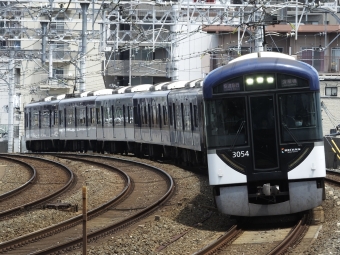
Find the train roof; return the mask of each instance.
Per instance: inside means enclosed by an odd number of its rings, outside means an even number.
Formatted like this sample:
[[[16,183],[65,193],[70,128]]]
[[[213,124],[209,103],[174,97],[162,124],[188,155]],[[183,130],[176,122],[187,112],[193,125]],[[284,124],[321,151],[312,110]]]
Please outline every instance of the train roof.
[[[101,90],[90,92],[86,95],[88,96],[96,96],[107,95],[112,94],[114,90],[112,89],[103,89]]]
[[[185,88],[198,88],[203,86],[203,79],[201,78],[202,79],[197,79],[190,81],[185,84]]]
[[[152,88],[151,86],[150,91],[157,91],[162,90],[163,85],[168,85],[166,84],[172,83],[168,81],[166,82],[162,82],[155,84]]]
[[[151,91],[144,92],[142,93],[138,93],[134,94],[133,98],[135,99],[142,98],[162,96],[164,96],[168,95],[171,91],[172,90],[161,90],[155,91],[151,90]]]
[[[155,85],[149,84],[140,84],[142,85],[138,85],[132,86],[128,88],[123,92],[125,93],[129,93],[138,92],[149,91],[150,88],[154,86]]]
[[[220,84],[225,81],[247,74],[272,72],[288,74],[307,79],[311,81],[310,86],[310,90],[319,90],[319,81],[318,74],[315,68],[303,62],[295,60],[293,57],[281,53],[267,52],[262,52],[258,53],[254,53],[248,54],[232,61],[226,65],[218,68],[214,70],[204,79],[203,92],[205,98],[211,98],[213,87]]]

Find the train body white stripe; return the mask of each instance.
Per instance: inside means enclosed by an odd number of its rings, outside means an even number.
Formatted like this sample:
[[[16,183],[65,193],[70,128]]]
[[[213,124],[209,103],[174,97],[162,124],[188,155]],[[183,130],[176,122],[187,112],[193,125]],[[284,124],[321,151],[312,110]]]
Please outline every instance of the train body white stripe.
[[[208,161],[209,177],[209,181],[210,185],[220,185],[229,184],[246,183],[247,181],[246,175],[238,172],[231,168],[227,165],[220,159],[216,153],[216,150],[209,150],[207,155]]]
[[[325,154],[324,149],[323,142],[317,142],[314,147],[312,151],[302,163],[292,170],[288,172],[288,179],[290,180],[299,179],[303,179],[316,178],[325,177],[326,173],[325,160]]]

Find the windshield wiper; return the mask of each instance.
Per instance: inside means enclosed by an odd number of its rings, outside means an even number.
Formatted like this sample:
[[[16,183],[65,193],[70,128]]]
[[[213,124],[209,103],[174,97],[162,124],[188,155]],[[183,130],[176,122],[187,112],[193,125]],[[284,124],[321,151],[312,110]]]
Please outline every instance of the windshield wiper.
[[[288,127],[286,123],[282,122],[282,125],[288,133],[293,139],[298,146],[301,147],[302,145],[295,137]]]
[[[245,124],[245,120],[243,120],[240,125],[236,134],[236,136],[233,142],[232,147],[231,149],[233,150],[234,148],[239,135],[241,132]]]

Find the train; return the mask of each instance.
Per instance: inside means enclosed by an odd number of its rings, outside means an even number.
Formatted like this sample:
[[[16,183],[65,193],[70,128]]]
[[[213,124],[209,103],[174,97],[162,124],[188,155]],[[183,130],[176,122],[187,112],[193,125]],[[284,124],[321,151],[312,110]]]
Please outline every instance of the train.
[[[133,154],[137,156],[146,156],[152,159],[171,159],[177,163],[204,166],[208,169],[209,183],[212,187],[215,204],[221,213],[229,215],[249,217],[292,214],[311,209],[320,205],[325,197],[324,180],[326,173],[322,127],[319,80],[317,71],[311,66],[282,53],[268,52],[258,52],[238,57],[227,64],[212,71],[203,79],[188,81],[174,81],[155,84],[144,84],[114,89],[51,97],[25,105],[25,136],[27,149],[33,152],[70,151]]]

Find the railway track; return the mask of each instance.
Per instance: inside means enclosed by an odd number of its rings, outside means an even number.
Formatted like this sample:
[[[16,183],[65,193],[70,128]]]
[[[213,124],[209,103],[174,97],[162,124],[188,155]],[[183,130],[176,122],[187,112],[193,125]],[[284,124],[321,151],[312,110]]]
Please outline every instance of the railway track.
[[[330,183],[340,186],[340,172],[331,170],[327,170],[327,174],[325,180]]]
[[[296,246],[303,238],[305,234],[306,234],[311,223],[311,212],[306,212],[297,223],[289,232],[289,234],[272,249],[268,252],[263,254],[272,255],[283,254],[289,249]],[[209,245],[193,254],[197,255],[210,254],[215,254],[219,253],[219,250],[230,245],[241,236],[245,229],[242,228],[242,225],[234,225],[232,228],[217,240]],[[340,172],[337,171],[327,170],[327,175],[324,181],[340,186]]]
[[[251,233],[254,237],[261,235],[260,231],[253,230],[249,232],[249,223],[251,226],[252,223],[248,221],[237,224],[231,227],[225,234],[215,241],[202,249],[193,254],[197,255],[224,254],[231,252],[226,248],[232,245],[240,245],[235,243],[243,236],[245,232]],[[268,240],[268,244],[270,251],[264,251],[263,255],[264,254],[271,255],[275,255],[284,254],[289,248],[297,245],[301,241],[303,237],[307,232],[309,225],[310,225],[311,213],[308,211],[303,214],[301,218],[291,230],[288,234],[273,246],[273,240]],[[252,239],[248,237],[242,239],[248,239],[248,241]],[[247,245],[245,242],[243,245]],[[271,230],[267,230],[268,232]]]
[[[114,164],[116,169],[122,169],[122,174],[126,175],[126,187],[119,195],[104,205],[88,212],[88,221],[89,234],[87,238],[89,242],[100,239],[121,229],[135,222],[149,214],[168,199],[174,190],[174,185],[171,177],[161,170],[142,164],[119,160],[119,162],[113,163],[113,159],[109,158],[105,159],[92,156],[90,160],[79,156],[75,157],[62,155],[58,156],[74,160],[81,160],[92,164],[101,164],[110,167]],[[0,252],[8,254],[52,254],[56,252],[64,252],[81,247],[82,243],[82,237],[80,236],[79,225],[82,221],[82,214],[67,221],[57,225],[5,243],[0,244]],[[148,197],[151,203],[144,205],[146,194],[153,190],[158,193]],[[161,186],[167,186],[159,196],[159,191],[162,190]],[[153,179],[153,185],[149,186]],[[60,243],[57,247],[55,243]],[[108,161],[101,163],[99,161]],[[132,176],[131,181],[129,176]]]
[[[69,189],[74,181],[74,177],[73,173],[70,169],[63,165],[53,161],[34,157],[14,155],[0,155],[1,158],[12,161],[25,166],[31,171],[31,178],[23,185],[15,189],[4,194],[0,198],[0,219],[8,216],[32,209],[39,206]]]
[[[0,159],[4,161],[4,162],[8,161],[12,162],[15,166],[16,168],[16,165],[20,165],[27,169],[29,177],[28,180],[21,185],[15,188],[7,189],[4,193],[0,195],[0,202],[8,198],[21,192],[26,188],[27,188],[29,184],[31,184],[35,182],[37,176],[35,168],[28,164],[24,162],[16,160],[16,159],[5,157],[0,155]]]

